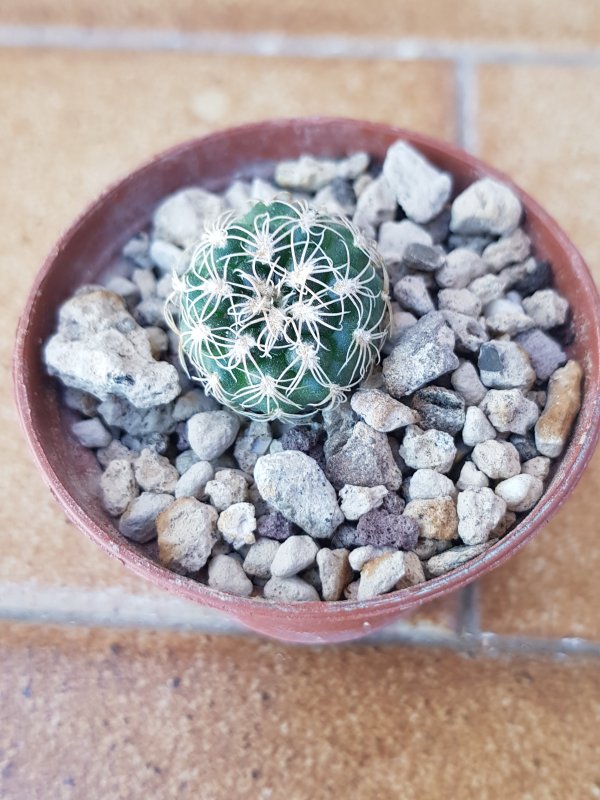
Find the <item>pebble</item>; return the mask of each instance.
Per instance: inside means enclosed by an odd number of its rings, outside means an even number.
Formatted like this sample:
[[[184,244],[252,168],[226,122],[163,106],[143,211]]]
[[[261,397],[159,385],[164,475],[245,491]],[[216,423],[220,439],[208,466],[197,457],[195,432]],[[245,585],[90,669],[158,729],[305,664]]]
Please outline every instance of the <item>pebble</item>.
[[[135,437],[141,437],[174,432],[176,423],[172,416],[173,408],[172,403],[163,404],[148,408],[138,409],[122,397],[110,396],[98,405],[98,412],[106,424],[112,427],[117,427]]]
[[[391,491],[397,490],[402,484],[402,475],[393,457],[387,435],[373,429],[363,422],[357,422],[348,441],[342,448],[327,459],[326,475],[333,485],[341,488],[346,484],[370,487],[383,485]]]
[[[71,432],[82,446],[89,448],[103,448],[108,446],[112,440],[112,435],[104,426],[98,418],[94,417],[76,422],[71,425]]]
[[[329,213],[345,215],[351,218],[356,209],[356,196],[351,183],[347,180],[343,178],[335,178],[332,182],[319,191],[315,196],[312,204],[316,208],[324,207]]]
[[[232,469],[221,469],[216,472],[213,479],[209,480],[205,486],[205,493],[209,498],[212,505],[220,511],[223,511],[233,504],[243,503],[248,500],[248,480],[236,470]]]
[[[130,540],[140,543],[145,543],[155,538],[157,534],[156,521],[158,516],[174,502],[173,496],[169,494],[160,494],[148,492],[144,492],[132,500],[119,521],[119,532]]]
[[[414,313],[418,318],[436,309],[423,277],[418,275],[408,275],[401,278],[394,285],[394,296],[403,308]]]
[[[176,468],[170,463],[169,459],[158,454],[152,450],[147,448],[142,450],[140,455],[133,464],[136,480],[139,486],[145,491],[161,493],[174,493],[179,479],[179,474]]]
[[[556,340],[537,327],[516,335],[515,341],[528,353],[532,366],[539,381],[545,381],[561,366],[567,362],[567,356]]]
[[[349,523],[342,523],[336,530],[331,539],[331,546],[337,548],[352,548],[360,545],[359,535],[357,531],[357,526]]]
[[[397,206],[395,195],[384,176],[380,176],[369,183],[358,196],[356,209],[353,220],[359,229],[370,236],[375,236],[375,230],[381,223],[393,219]]]
[[[451,176],[432,165],[425,157],[409,144],[400,140],[389,147],[383,165],[383,173],[396,196],[397,201],[408,217],[419,223],[429,222],[441,212],[449,198],[452,188],[452,180]]]
[[[525,331],[534,327],[534,322],[523,310],[520,304],[513,301],[509,300],[504,297],[492,301],[486,305],[485,312],[485,323],[488,330],[494,335],[502,335],[507,334],[512,337],[520,332]]]
[[[483,252],[482,256],[487,265],[496,273],[508,265],[524,261],[529,255],[531,247],[531,242],[529,238],[521,228],[517,228],[512,234],[502,237],[498,241],[490,243]]]
[[[499,236],[510,234],[518,227],[522,214],[522,209],[520,201],[511,189],[506,185],[494,179],[486,177],[472,183],[460,194],[453,200],[450,226],[451,232],[469,235],[488,234]]]
[[[406,247],[403,254],[401,265],[405,269],[428,273],[432,273],[442,268],[446,262],[446,258],[442,248],[420,242],[413,242]]]
[[[382,223],[379,231],[378,244],[379,250],[387,266],[401,265],[407,248],[413,244],[432,245],[432,240],[430,234],[418,225],[407,219],[397,222],[390,219]],[[396,271],[391,268],[391,278],[395,276]]]
[[[468,289],[478,297],[484,306],[502,297],[505,292],[507,287],[505,277],[501,275],[487,274],[477,278],[469,284]]]
[[[522,463],[521,468],[521,473],[531,475],[544,481],[548,476],[551,464],[551,460],[547,457],[543,456],[537,456]]]
[[[211,558],[208,567],[208,585],[213,589],[224,592],[243,597],[249,597],[253,591],[253,583],[247,576],[237,558],[223,554],[219,554]]]
[[[483,473],[493,480],[505,479],[520,473],[520,464],[519,455],[515,447],[511,443],[501,440],[490,440],[476,445],[473,450],[472,455],[473,462]]]
[[[192,245],[200,238],[206,224],[213,222],[221,213],[224,209],[223,199],[217,195],[198,187],[191,187],[172,194],[158,206],[153,215],[154,238],[168,242],[184,249]]]
[[[534,426],[539,416],[539,409],[536,403],[526,398],[518,388],[508,390],[489,390],[480,405],[481,410],[485,413],[496,430],[504,433],[508,432],[523,435]]]
[[[447,495],[429,499],[417,499],[409,501],[404,511],[404,516],[412,518],[419,524],[420,537],[447,540],[456,538],[458,525],[458,521],[455,502],[451,496]]]
[[[197,461],[189,466],[181,475],[176,483],[174,493],[177,499],[187,496],[202,499],[206,493],[206,485],[214,477],[214,471],[212,465],[207,461]]]
[[[159,270],[167,274],[171,274],[174,270],[177,274],[181,275],[187,266],[184,256],[184,250],[170,242],[154,238],[149,251],[150,257]]]
[[[440,386],[431,385],[418,390],[414,395],[412,401],[412,407],[417,413],[420,427],[424,429],[435,429],[449,433],[453,435],[457,433],[462,429],[465,419],[465,404],[463,398],[455,392]]]
[[[440,312],[433,312],[420,318],[417,323],[403,331],[395,348],[383,361],[383,375],[386,387],[390,394],[397,399],[411,393],[444,374],[455,370],[460,364],[454,352],[455,336]]]
[[[364,515],[359,519],[354,538],[355,544],[381,546],[392,546],[405,550],[412,550],[419,538],[419,526],[412,518],[386,511],[382,509],[374,509]]]
[[[382,555],[365,564],[361,572],[357,595],[357,600],[361,601],[384,594],[394,589],[406,588],[424,581],[425,577],[420,560],[414,553],[396,552]]]
[[[138,454],[132,451],[124,445],[118,439],[113,439],[107,447],[101,448],[96,451],[96,456],[103,469],[106,469],[110,462],[117,459],[133,462],[137,458]]]
[[[158,359],[165,353],[168,351],[168,337],[166,333],[162,328],[156,327],[149,327],[145,328],[153,358]]]
[[[278,185],[285,188],[313,193],[330,183],[336,178],[352,180],[364,173],[369,164],[369,156],[362,152],[358,152],[345,159],[337,160],[318,158],[308,155],[303,155],[295,160],[282,161],[277,164],[275,170],[275,180]]]
[[[107,290],[115,293],[122,297],[129,309],[141,300],[140,290],[134,282],[120,275],[115,275],[106,282],[105,287]]]
[[[201,460],[211,461],[222,455],[235,441],[240,425],[239,418],[227,410],[215,410],[195,414],[187,421],[187,435],[190,446]]]
[[[487,541],[504,516],[507,506],[503,498],[496,495],[491,488],[479,488],[477,489],[467,489],[459,493],[457,501],[458,527],[458,534],[464,543],[468,545],[482,544]]]
[[[456,455],[456,448],[453,437],[449,434],[435,429],[424,431],[417,426],[409,426],[406,431],[399,453],[408,466],[415,470],[426,468],[445,473],[451,469]]]
[[[452,311],[477,318],[481,314],[482,304],[478,296],[465,287],[461,289],[442,289],[438,294],[438,299],[439,309]]]
[[[387,553],[396,552],[396,548],[388,546],[363,545],[349,552],[349,563],[353,571],[360,572],[366,563]]]
[[[540,498],[544,489],[543,483],[541,479],[530,474],[519,474],[498,483],[495,488],[496,494],[505,502],[508,509],[515,512],[522,512],[530,510],[537,502]]]
[[[136,406],[145,408],[171,401],[180,391],[177,369],[166,362],[158,362],[153,359],[146,334],[129,313],[122,299],[117,295],[104,289],[93,289],[74,296],[61,305],[58,329],[44,347],[44,356],[49,372],[59,377],[63,383],[103,399],[112,394],[123,396]]]
[[[127,460],[114,459],[108,465],[101,477],[100,481],[103,505],[110,515],[117,517],[124,513],[128,506],[139,494],[139,489],[136,483],[132,463]]]
[[[486,274],[487,266],[479,254],[465,248],[456,248],[446,255],[446,264],[435,274],[436,283],[443,289],[465,289],[476,279]]]
[[[346,485],[340,490],[339,495],[341,499],[340,507],[344,515],[347,520],[358,520],[360,517],[373,509],[381,506],[383,499],[388,493],[387,489],[384,485],[370,487]]]
[[[489,547],[491,543],[478,544],[480,545],[454,547],[429,559],[426,563],[427,574],[432,577],[438,577],[451,571],[485,552]]]
[[[160,513],[156,521],[156,527],[158,534],[159,560],[168,568],[180,573],[194,573],[201,569],[206,563],[217,540],[216,529],[218,514],[214,508],[191,497],[184,497],[176,500]]]
[[[470,361],[463,361],[450,377],[451,383],[456,392],[462,396],[467,405],[478,405],[486,395],[487,390],[480,381],[478,371]]]
[[[478,366],[482,383],[489,388],[500,389],[506,389],[517,388],[526,391],[533,385],[536,377],[527,352],[519,345],[511,341],[494,340],[483,344],[480,349],[478,359]]]
[[[462,438],[464,443],[470,447],[491,439],[495,439],[497,434],[495,429],[482,410],[476,406],[471,406],[467,408],[465,422],[462,431]]]
[[[217,527],[224,540],[233,546],[236,550],[246,545],[252,545],[256,541],[254,533],[256,530],[255,508],[253,504],[248,502],[238,502],[229,506],[219,514]]]
[[[283,578],[272,577],[265,585],[263,589],[263,595],[265,599],[280,602],[298,602],[317,601],[320,599],[317,590],[310,584],[298,577]]]
[[[175,459],[175,465],[180,475],[182,475],[194,464],[200,461],[192,449],[188,449],[178,454]]]
[[[349,551],[344,548],[335,549],[323,548],[317,553],[316,560],[320,576],[322,600],[333,601],[341,599],[345,588],[352,578],[352,570],[349,563]]]
[[[260,457],[255,465],[254,478],[259,491],[264,500],[289,520],[311,535],[320,538],[329,538],[337,527],[344,521],[344,516],[338,505],[336,492],[314,459],[298,451],[288,450],[280,453],[270,454]],[[342,480],[341,485],[351,481]]]
[[[517,450],[521,461],[526,461],[539,455],[535,443],[533,432],[529,431],[526,435],[515,434],[509,435],[509,441]]]
[[[527,314],[533,319],[536,326],[545,330],[562,325],[566,322],[569,310],[569,305],[568,301],[553,289],[542,289],[523,299],[523,306]]]
[[[97,415],[98,399],[88,393],[72,387],[65,387],[62,396],[63,401],[66,406],[71,409],[78,412],[86,417],[94,417]]]
[[[137,268],[132,271],[131,280],[135,285],[138,288],[141,300],[145,300],[155,295],[157,284],[153,271],[148,269]]]
[[[567,364],[554,372],[549,381],[547,401],[544,410],[535,426],[535,443],[540,454],[553,458],[558,457],[563,451],[581,403],[581,383],[583,376],[583,370],[577,361],[569,360]]]
[[[271,576],[271,565],[277,553],[280,546],[279,542],[269,538],[258,537],[255,543],[250,546],[243,562],[243,568],[247,575],[263,579],[269,579]]]
[[[456,489],[463,491],[466,489],[475,489],[487,487],[489,486],[489,480],[487,476],[477,468],[472,461],[466,461],[463,465],[458,479],[456,483]]]
[[[519,292],[522,297],[526,297],[541,289],[546,288],[550,283],[552,279],[551,267],[547,261],[538,261],[534,258],[530,258],[513,268],[509,267],[506,271],[513,289]]]
[[[416,316],[409,312],[403,311],[396,301],[391,301],[390,329],[386,340],[385,340],[382,351],[385,355],[389,355],[398,342],[403,330],[415,324],[417,320]]]
[[[264,421],[253,420],[242,432],[236,439],[234,450],[234,455],[241,469],[248,473],[252,473],[259,457],[267,453],[273,439],[269,423]]]
[[[386,433],[417,422],[418,417],[412,409],[393,398],[385,392],[375,389],[361,389],[353,394],[350,400],[351,408],[372,428],[380,432]]]
[[[220,409],[219,403],[212,397],[208,395],[201,389],[196,388],[186,392],[178,397],[174,405],[172,413],[173,419],[178,422],[186,421],[196,414]]]
[[[410,478],[407,491],[409,500],[426,499],[433,499],[444,496],[448,496],[456,497],[456,489],[452,480],[435,470],[429,469],[417,469]]]
[[[149,238],[147,233],[143,232],[132,237],[125,245],[122,250],[122,253],[125,258],[129,259],[142,268],[152,268],[152,263],[148,255],[149,247]]]
[[[258,517],[257,524],[257,530],[260,535],[278,541],[283,541],[294,533],[294,527],[291,522],[278,512],[269,512]],[[257,506],[256,500],[253,500],[255,507]]]
[[[250,190],[250,194],[253,201],[260,201],[267,204],[271,203],[276,198],[287,200],[291,199],[291,195],[286,192],[281,192],[274,184],[259,177],[254,177],[251,183]]]
[[[440,313],[442,313],[447,323],[454,333],[456,342],[456,350],[463,353],[477,353],[481,347],[489,338],[485,328],[479,321],[467,315],[445,310]]]
[[[405,501],[396,492],[388,492],[383,499],[381,507],[382,509],[391,513],[401,515],[405,507]]]

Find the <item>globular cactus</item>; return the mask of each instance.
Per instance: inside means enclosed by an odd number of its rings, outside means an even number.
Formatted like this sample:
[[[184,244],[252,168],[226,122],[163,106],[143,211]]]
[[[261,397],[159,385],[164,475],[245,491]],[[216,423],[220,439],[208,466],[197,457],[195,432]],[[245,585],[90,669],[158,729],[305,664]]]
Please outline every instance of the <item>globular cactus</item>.
[[[219,402],[254,419],[300,419],[341,402],[348,391],[367,376],[378,359],[389,325],[388,279],[383,262],[375,248],[350,221],[311,209],[307,204],[276,201],[268,205],[259,202],[244,216],[236,220],[228,213],[206,230],[199,243],[189,252],[189,266],[181,278],[175,278],[174,290],[167,304],[167,315],[180,336],[180,355],[189,375],[199,380]]]

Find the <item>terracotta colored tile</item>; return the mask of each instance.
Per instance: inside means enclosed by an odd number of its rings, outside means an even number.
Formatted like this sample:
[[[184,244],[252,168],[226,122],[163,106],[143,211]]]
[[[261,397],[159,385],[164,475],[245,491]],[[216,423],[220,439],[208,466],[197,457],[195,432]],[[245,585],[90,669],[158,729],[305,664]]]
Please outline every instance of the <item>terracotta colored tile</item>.
[[[309,61],[136,54],[97,54],[9,52],[0,53],[0,141],[4,154],[0,200],[0,255],[3,289],[1,304],[4,326],[12,332],[30,284],[42,259],[63,227],[110,181],[166,146],[229,124],[272,116],[324,113],[388,120],[453,137],[451,76],[445,65],[379,62]],[[143,592],[145,585],[86,541],[66,521],[40,480],[17,431],[10,386],[11,336],[0,342],[0,416],[3,434],[0,440],[0,490],[11,501],[3,503],[3,522],[0,534],[0,579],[15,581],[31,580],[43,585],[70,585],[88,587],[116,585]],[[390,104],[390,85],[403,102]]]
[[[186,30],[280,31],[308,35],[338,34],[492,41],[516,40],[517,44],[531,41],[542,45],[551,44],[560,48],[590,46],[599,43],[600,26],[595,0],[576,0],[568,4],[535,0],[505,0],[500,13],[497,5],[489,0],[464,0],[458,13],[452,13],[445,0],[428,0],[419,4],[406,0],[380,0],[367,4],[354,0],[323,3],[318,0],[292,0],[286,3],[258,0],[250,4],[240,0],[205,0],[200,8],[193,0],[174,0],[168,4],[155,0],[133,0],[124,4],[114,0],[96,3],[91,0],[68,0],[58,3],[47,0],[5,0],[0,17],[4,22],[38,24],[65,24],[90,26],[175,28]]]
[[[395,648],[296,649],[247,640],[131,632],[38,629],[33,627],[1,626],[2,724],[0,731],[2,796],[10,800],[101,797],[105,800],[149,797],[220,798],[295,798],[407,798],[529,798],[541,800],[569,797],[596,797],[600,783],[597,758],[597,723],[600,701],[597,664],[579,661],[562,664],[534,660],[480,661],[438,651]]]
[[[571,236],[586,258],[596,278],[600,283],[600,240],[598,236],[598,220],[600,213],[600,184],[598,168],[600,161],[600,138],[597,133],[600,122],[600,96],[589,88],[600,83],[600,69],[523,67],[487,67],[480,71],[480,103],[479,126],[482,157],[504,169],[548,209]]]

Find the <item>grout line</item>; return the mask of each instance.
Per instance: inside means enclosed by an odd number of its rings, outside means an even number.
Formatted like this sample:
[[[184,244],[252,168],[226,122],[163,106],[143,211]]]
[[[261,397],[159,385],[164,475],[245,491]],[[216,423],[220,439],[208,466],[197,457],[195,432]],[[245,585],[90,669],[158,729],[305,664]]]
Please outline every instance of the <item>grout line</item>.
[[[59,48],[89,51],[101,50],[132,51],[171,51],[210,54],[297,57],[317,59],[347,58],[351,59],[434,60],[468,60],[474,64],[490,63],[505,64],[569,66],[600,66],[600,49],[574,50],[535,49],[535,44],[526,41],[509,44],[494,42],[478,44],[440,39],[403,38],[399,39],[337,35],[311,36],[272,32],[235,33],[224,31],[199,31],[190,33],[176,30],[122,29],[92,28],[79,26],[0,25],[0,48]]]
[[[455,67],[455,105],[457,140],[460,147],[474,155],[478,155],[479,147],[479,141],[477,125],[479,102],[479,92],[477,72],[477,66],[473,60],[466,58],[456,60]]]

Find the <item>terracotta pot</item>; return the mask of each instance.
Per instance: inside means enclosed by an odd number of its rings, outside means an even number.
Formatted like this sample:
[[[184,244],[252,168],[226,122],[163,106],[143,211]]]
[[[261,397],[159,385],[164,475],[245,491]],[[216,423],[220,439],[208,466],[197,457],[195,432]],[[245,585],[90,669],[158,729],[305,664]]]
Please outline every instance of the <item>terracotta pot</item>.
[[[14,375],[17,402],[22,424],[46,483],[76,526],[130,569],[169,592],[222,611],[252,629],[279,639],[298,642],[336,642],[360,637],[424,603],[462,587],[505,561],[541,529],[571,493],[597,445],[600,417],[600,305],[597,290],[581,256],[557,224],[538,204],[504,175],[448,144],[391,126],[350,120],[316,118],[261,122],[217,133],[167,150],[104,192],[62,237],[42,266],[19,322],[14,360]],[[542,499],[520,524],[487,552],[447,575],[414,587],[364,602],[286,604],[232,597],[164,569],[156,560],[153,546],[138,546],[121,537],[112,518],[103,510],[98,498],[99,467],[93,454],[74,443],[67,427],[74,417],[60,405],[56,382],[45,375],[40,348],[54,328],[58,306],[80,285],[96,281],[132,235],[147,225],[154,206],[169,193],[194,183],[220,191],[233,178],[269,175],[273,161],[308,154],[339,157],[357,150],[366,150],[376,159],[382,159],[389,145],[398,138],[409,140],[436,165],[452,173],[458,190],[482,175],[494,175],[514,187],[526,210],[526,227],[538,256],[550,259],[557,287],[570,301],[577,336],[568,353],[585,364],[584,400],[572,438]]]

